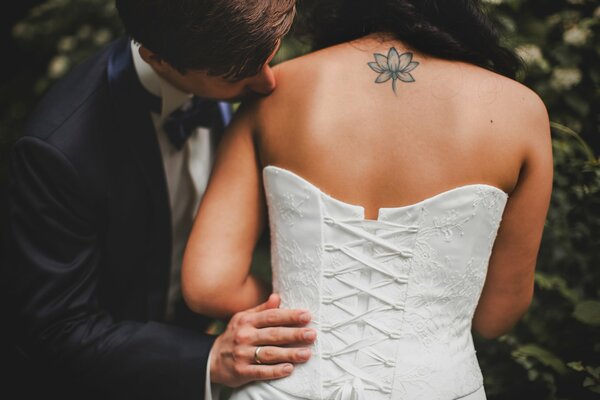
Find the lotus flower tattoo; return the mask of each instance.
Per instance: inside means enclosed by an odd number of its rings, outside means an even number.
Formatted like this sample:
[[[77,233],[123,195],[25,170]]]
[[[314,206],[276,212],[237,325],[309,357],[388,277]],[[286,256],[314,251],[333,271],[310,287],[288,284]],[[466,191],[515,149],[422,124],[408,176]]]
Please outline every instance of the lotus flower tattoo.
[[[411,52],[404,53],[400,55],[396,49],[393,46],[389,51],[387,56],[379,53],[374,53],[375,62],[369,62],[368,65],[371,69],[379,74],[374,83],[384,83],[391,79],[392,79],[392,87],[395,94],[396,94],[397,79],[398,80],[409,83],[416,81],[410,73],[412,71],[419,65],[420,62],[412,61],[413,55]]]

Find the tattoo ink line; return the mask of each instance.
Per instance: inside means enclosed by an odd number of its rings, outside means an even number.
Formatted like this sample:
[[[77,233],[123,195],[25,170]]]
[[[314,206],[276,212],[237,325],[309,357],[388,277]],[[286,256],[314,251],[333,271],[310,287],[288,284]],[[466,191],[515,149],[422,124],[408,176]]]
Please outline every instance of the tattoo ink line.
[[[392,89],[397,96],[397,80],[408,83],[416,82],[414,78],[410,72],[414,70],[420,63],[412,60],[413,56],[413,52],[407,52],[400,55],[396,49],[393,47],[389,49],[387,56],[379,53],[374,53],[375,62],[369,62],[368,65],[371,69],[379,74],[374,83],[383,83],[392,79]]]

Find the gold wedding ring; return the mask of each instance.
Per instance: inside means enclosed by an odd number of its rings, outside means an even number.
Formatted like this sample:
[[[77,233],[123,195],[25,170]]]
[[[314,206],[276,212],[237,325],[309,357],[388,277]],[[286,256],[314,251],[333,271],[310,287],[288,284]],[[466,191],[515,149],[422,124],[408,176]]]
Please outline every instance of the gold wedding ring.
[[[262,363],[259,358],[259,353],[262,348],[262,346],[257,346],[254,353],[254,360],[256,364],[262,364]]]

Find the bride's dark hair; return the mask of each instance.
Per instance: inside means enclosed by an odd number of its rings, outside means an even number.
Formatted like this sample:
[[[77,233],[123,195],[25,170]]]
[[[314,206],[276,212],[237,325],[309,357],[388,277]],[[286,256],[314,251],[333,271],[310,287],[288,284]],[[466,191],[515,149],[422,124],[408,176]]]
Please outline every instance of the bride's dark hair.
[[[368,34],[378,32],[390,33],[414,49],[430,55],[446,59],[463,61],[483,67],[514,79],[522,63],[514,52],[501,44],[500,36],[495,26],[485,12],[480,0],[309,0],[298,0],[299,18],[295,31],[299,38],[308,39],[314,50],[359,38]]]

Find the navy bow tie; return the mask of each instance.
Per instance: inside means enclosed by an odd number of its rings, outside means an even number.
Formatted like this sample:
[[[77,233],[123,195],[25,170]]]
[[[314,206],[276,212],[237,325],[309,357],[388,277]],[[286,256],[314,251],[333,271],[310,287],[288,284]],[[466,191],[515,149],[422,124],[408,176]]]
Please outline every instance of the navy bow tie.
[[[182,148],[188,138],[195,129],[199,127],[205,127],[211,129],[221,129],[223,125],[222,117],[220,113],[218,102],[197,97],[194,97],[191,101],[186,104],[169,115],[165,120],[163,124],[163,128],[167,134],[172,144],[179,150]]]

